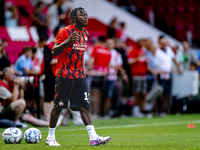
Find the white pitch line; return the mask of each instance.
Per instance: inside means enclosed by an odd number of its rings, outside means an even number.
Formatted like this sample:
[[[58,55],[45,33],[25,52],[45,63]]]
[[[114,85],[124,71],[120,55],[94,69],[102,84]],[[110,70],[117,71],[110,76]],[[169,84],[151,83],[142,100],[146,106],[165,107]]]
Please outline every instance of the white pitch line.
[[[119,128],[132,128],[136,127],[151,126],[161,126],[172,125],[187,124],[196,123],[200,123],[200,120],[195,120],[191,121],[187,121],[173,122],[171,122],[157,123],[145,124],[141,124],[129,125],[113,126],[97,127],[94,128],[97,129],[112,129],[116,128],[114,129]],[[85,128],[81,128],[79,129],[68,129],[60,130],[56,130],[56,132],[69,131],[73,131],[86,130]],[[44,131],[40,131],[43,132],[48,132],[48,130]],[[0,134],[2,134],[1,132]]]
[[[190,135],[198,135],[199,137],[200,134],[144,134],[146,133],[143,134],[139,133],[141,134],[136,133],[133,133],[129,134],[119,134],[122,135],[162,135],[171,136],[176,135],[174,136],[179,135],[185,135],[183,136]],[[77,136],[77,134],[66,134],[69,136]],[[113,135],[120,135],[118,134],[109,134],[110,136]],[[81,135],[89,135],[87,133],[85,134],[78,134]],[[106,134],[102,134],[100,135],[104,135]]]
[[[169,122],[159,123],[145,124],[141,124],[129,125],[113,126],[99,127],[95,127],[95,129],[106,129],[121,128],[131,128],[136,127],[151,126],[158,126],[173,125],[185,124],[189,123],[187,124],[196,123],[200,123],[200,120],[195,120],[193,121],[189,121],[173,122]],[[85,128],[82,128],[78,129],[70,129],[60,130],[56,130],[56,132],[63,131],[75,131],[82,130],[86,130]],[[41,131],[44,132],[48,132],[46,131]]]

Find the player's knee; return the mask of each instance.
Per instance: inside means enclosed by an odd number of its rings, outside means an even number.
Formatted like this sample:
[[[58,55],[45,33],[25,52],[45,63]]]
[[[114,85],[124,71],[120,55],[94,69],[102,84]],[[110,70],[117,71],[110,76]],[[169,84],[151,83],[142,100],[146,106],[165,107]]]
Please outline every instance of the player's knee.
[[[59,108],[54,106],[52,110],[52,112],[56,114],[58,116],[59,116],[62,110],[62,108]]]
[[[85,112],[87,112],[88,113],[90,109],[88,108],[80,107],[80,111]]]

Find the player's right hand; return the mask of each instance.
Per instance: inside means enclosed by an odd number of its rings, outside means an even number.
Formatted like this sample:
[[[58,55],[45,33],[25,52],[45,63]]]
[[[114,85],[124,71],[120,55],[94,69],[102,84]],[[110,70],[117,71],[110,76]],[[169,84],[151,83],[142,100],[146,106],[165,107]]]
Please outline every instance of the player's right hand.
[[[80,37],[79,32],[75,31],[77,32],[74,32],[71,34],[70,35],[68,38],[69,41],[72,42],[80,39]]]

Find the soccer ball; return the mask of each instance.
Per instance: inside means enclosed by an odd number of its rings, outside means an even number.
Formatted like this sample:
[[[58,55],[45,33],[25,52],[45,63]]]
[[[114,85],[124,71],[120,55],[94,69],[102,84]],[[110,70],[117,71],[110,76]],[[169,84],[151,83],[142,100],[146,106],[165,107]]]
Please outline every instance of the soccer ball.
[[[35,143],[39,143],[42,137],[41,133],[38,129],[34,128],[30,128],[26,130],[24,134],[24,138],[27,143],[33,143],[31,144]]]
[[[3,139],[6,144],[18,144],[22,141],[23,137],[23,134],[21,130],[15,127],[10,127],[12,128],[7,128],[3,133],[2,135]]]

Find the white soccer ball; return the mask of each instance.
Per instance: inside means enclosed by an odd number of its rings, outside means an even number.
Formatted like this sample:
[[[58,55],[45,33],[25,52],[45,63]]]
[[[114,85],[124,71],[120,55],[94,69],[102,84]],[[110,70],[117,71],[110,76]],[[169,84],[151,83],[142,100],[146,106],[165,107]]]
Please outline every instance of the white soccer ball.
[[[21,130],[15,127],[12,127],[8,128],[4,131],[2,135],[3,139],[6,144],[18,144],[22,141],[23,137],[23,134]]]
[[[33,143],[31,144],[35,143],[39,143],[42,137],[41,132],[36,128],[30,128],[26,130],[24,134],[24,138],[27,143]]]

